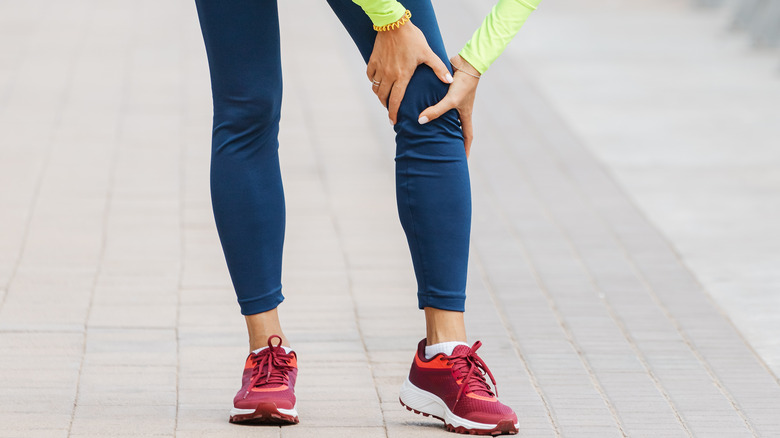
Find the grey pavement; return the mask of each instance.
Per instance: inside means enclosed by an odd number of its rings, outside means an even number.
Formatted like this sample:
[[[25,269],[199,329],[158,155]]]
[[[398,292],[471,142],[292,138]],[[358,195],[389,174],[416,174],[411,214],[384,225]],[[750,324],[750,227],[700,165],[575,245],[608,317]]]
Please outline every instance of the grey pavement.
[[[246,335],[219,247],[209,203],[208,170],[211,113],[208,70],[192,1],[35,0],[0,3],[0,437],[174,436],[181,437],[389,437],[450,436],[437,421],[409,414],[397,403],[397,393],[424,328],[409,257],[395,211],[392,130],[369,89],[358,54],[324,2],[281,2],[285,83],[281,154],[288,209],[284,283],[287,299],[280,309],[286,330],[300,356],[299,407],[302,424],[290,427],[245,427],[227,424],[227,414],[246,353]],[[482,81],[477,112],[477,137],[471,162],[474,197],[474,227],[467,316],[470,338],[486,343],[481,351],[499,382],[500,397],[519,412],[522,437],[780,436],[780,384],[732,315],[675,245],[689,235],[682,229],[673,232],[625,176],[632,170],[605,166],[604,150],[620,144],[607,138],[607,125],[578,118],[590,110],[583,101],[605,71],[583,46],[613,51],[602,32],[577,32],[573,42],[548,37],[602,10],[648,22],[664,13],[681,21],[707,20],[678,2],[595,2],[592,11],[563,0],[537,15],[524,34],[543,33],[515,44]],[[438,15],[451,50],[462,42],[492,2],[459,0]],[[642,138],[653,129],[626,115],[614,135]],[[682,170],[667,184],[683,193],[693,188]],[[626,39],[648,40],[636,22],[624,22]],[[772,319],[771,306],[741,304],[741,309]],[[704,37],[678,49],[694,57]],[[620,113],[605,102],[595,108],[610,117]],[[719,229],[705,220],[702,226],[716,237]],[[581,90],[570,78],[580,69]],[[552,59],[567,53],[572,65]],[[734,243],[748,258],[757,254]],[[646,176],[653,169],[637,158]],[[601,138],[585,127],[600,127]]]
[[[512,46],[509,59],[521,59],[524,71],[583,143],[603,163],[642,211],[670,240],[683,261],[778,376],[780,373],[780,210],[780,51],[755,48],[748,33],[730,31],[733,7],[711,11],[691,9],[686,2],[638,2],[617,6],[605,1],[586,3],[563,0],[549,3],[528,26],[527,35]],[[580,36],[576,40],[566,39],[571,33]]]

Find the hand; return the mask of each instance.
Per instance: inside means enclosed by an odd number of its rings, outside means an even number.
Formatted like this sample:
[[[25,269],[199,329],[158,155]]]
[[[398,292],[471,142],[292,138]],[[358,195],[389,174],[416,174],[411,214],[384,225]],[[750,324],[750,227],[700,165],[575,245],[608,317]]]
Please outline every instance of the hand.
[[[451,109],[457,109],[461,123],[464,139],[466,155],[468,159],[473,138],[472,114],[476,91],[479,82],[478,78],[465,74],[464,71],[479,77],[479,72],[464,59],[457,54],[449,60],[455,68],[454,80],[444,98],[437,104],[427,108],[420,114],[419,123],[424,124],[439,117]]]
[[[395,124],[397,120],[397,113],[409,82],[417,67],[421,64],[427,64],[444,83],[452,83],[453,79],[444,63],[430,48],[422,32],[410,21],[394,30],[378,32],[372,54],[367,65],[367,76],[374,84],[372,88],[382,104],[388,109],[391,123]]]

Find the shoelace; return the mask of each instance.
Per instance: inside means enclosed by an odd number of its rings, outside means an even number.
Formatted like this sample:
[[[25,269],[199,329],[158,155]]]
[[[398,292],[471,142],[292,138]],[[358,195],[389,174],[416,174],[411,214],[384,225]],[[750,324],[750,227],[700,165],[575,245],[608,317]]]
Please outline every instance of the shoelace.
[[[288,364],[292,358],[292,354],[288,354],[281,346],[281,338],[275,334],[268,339],[268,348],[252,355],[253,365],[253,376],[249,388],[258,387],[267,384],[286,384],[288,373],[292,371],[293,367]],[[279,338],[279,344],[274,346],[272,342],[274,338]]]
[[[481,341],[476,341],[467,353],[455,354],[447,357],[448,363],[453,364],[453,368],[459,372],[462,380],[459,390],[456,396],[456,405],[464,391],[466,394],[477,391],[482,391],[486,392],[491,396],[497,395],[496,381],[486,364],[476,353],[481,345]],[[491,389],[486,380],[485,375],[489,376],[494,388],[496,389],[495,394]]]

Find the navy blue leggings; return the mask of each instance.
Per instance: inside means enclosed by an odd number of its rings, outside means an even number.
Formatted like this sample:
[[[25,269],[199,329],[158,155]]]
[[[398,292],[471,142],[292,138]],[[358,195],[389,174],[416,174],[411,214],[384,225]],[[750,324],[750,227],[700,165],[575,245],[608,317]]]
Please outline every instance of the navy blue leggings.
[[[211,166],[211,196],[218,232],[242,314],[249,315],[271,310],[282,302],[281,270],[285,219],[285,204],[278,157],[278,136],[282,96],[282,79],[277,0],[195,0],[209,61],[214,109]],[[413,75],[400,108],[396,125],[396,192],[399,216],[408,241],[418,284],[418,306],[464,312],[466,278],[471,216],[470,183],[461,129],[455,109],[424,126],[417,123],[419,113],[445,96],[447,88],[427,66],[420,66]],[[356,44],[364,59],[369,60],[376,35],[368,16],[350,0],[329,0],[330,5]],[[413,14],[412,20],[424,33],[432,49],[448,65],[447,56],[430,0],[405,0],[404,4]],[[309,31],[316,37],[316,29]],[[357,86],[368,86],[361,81]]]

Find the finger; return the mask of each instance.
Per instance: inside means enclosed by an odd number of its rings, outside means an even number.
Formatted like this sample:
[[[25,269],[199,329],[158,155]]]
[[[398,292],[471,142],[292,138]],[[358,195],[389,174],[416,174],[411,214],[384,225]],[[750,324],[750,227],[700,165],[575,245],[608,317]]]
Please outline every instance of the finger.
[[[442,81],[450,85],[453,81],[453,78],[449,71],[442,60],[432,51],[425,57],[424,63],[429,66]]]
[[[387,107],[388,98],[394,82],[388,79],[382,81],[378,88],[379,89],[375,88],[377,96],[384,107],[388,108]]]
[[[467,159],[469,156],[471,147],[474,135],[473,130],[473,126],[471,113],[460,113],[461,124],[464,138],[464,143],[466,155]]]
[[[376,63],[370,61],[367,66],[367,68],[366,73],[369,80],[371,81],[375,80],[375,76],[377,71],[377,68]]]
[[[436,119],[448,111],[454,108],[454,104],[445,96],[443,100],[436,104],[432,106],[427,108],[422,112],[420,114],[418,121],[421,124],[426,124],[432,120]]]
[[[371,89],[372,87],[372,93],[373,91],[375,95],[376,93],[377,95],[379,87],[381,83],[381,80],[375,79],[373,79]]]
[[[406,89],[408,85],[408,81],[398,80],[400,81],[395,82],[391,91],[388,103],[389,117],[392,123],[393,124],[397,123],[397,114],[401,103],[405,94]]]

